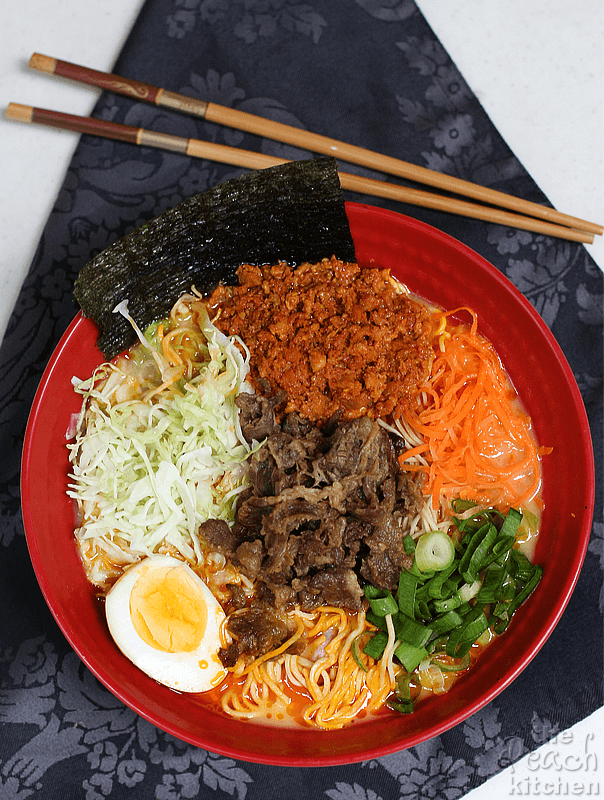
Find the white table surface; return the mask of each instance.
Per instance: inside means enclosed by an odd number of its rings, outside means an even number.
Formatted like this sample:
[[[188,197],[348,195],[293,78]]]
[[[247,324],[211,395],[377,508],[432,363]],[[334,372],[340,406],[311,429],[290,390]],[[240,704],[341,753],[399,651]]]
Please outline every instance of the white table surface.
[[[581,218],[604,224],[604,0],[415,0],[505,140],[557,209]],[[22,0],[4,5],[0,16],[0,108],[3,112],[10,101],[78,114],[89,115],[97,96],[96,90],[37,74],[26,67],[31,53],[38,52],[105,71],[111,70],[143,0]],[[77,142],[76,134],[1,120],[0,125],[0,331],[2,335]],[[558,739],[466,795],[471,800],[558,793],[581,783],[584,791],[574,790],[575,795],[587,794],[590,781],[593,795],[604,795],[604,711],[600,710]],[[599,756],[597,773],[576,772],[588,743]],[[604,243],[601,236],[587,249],[604,270]],[[554,752],[563,768],[554,775],[547,767]],[[553,791],[546,791],[547,780],[555,781]]]

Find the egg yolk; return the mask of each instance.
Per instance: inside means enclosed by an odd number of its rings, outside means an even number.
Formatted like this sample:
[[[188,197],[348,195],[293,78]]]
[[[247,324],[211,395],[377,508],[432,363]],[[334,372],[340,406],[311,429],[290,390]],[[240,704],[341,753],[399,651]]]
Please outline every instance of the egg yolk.
[[[207,621],[207,607],[203,594],[193,579],[183,568],[169,566],[147,570],[137,579],[130,596],[130,614],[134,628],[143,641],[158,650],[166,652],[192,652],[198,647],[204,635]]]

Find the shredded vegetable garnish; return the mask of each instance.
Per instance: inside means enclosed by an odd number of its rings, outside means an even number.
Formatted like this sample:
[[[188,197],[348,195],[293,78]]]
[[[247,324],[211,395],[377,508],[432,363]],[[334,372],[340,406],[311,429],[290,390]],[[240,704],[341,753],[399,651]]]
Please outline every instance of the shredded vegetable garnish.
[[[530,595],[542,576],[542,567],[533,564],[514,546],[522,515],[512,507],[505,516],[494,509],[476,510],[474,516],[455,520],[463,536],[453,559],[431,569],[419,568],[417,546],[412,567],[400,573],[397,599],[389,592],[368,585],[363,588],[371,609],[366,614],[367,621],[378,629],[363,648],[364,654],[378,660],[385,657],[389,626],[393,627],[397,639],[392,654],[404,668],[409,681],[411,676],[420,685],[436,690],[434,682],[439,674],[441,679],[440,689],[471,665],[470,649],[490,631],[496,636],[503,632],[517,609]],[[413,705],[408,690],[410,682],[399,681],[395,699],[388,704],[403,713],[411,713]],[[445,678],[442,672],[453,674]]]
[[[449,316],[463,309],[444,313],[436,334],[437,349],[429,380],[422,385],[418,407],[404,413],[405,420],[425,441],[421,444],[400,456],[402,469],[426,473],[425,494],[431,495],[433,507],[438,508],[442,494],[447,498],[464,497],[490,505],[521,507],[538,492],[540,484],[539,456],[548,451],[538,448],[531,431],[530,420],[517,403],[516,395],[496,353],[490,343],[477,333],[477,317],[470,309],[466,309],[472,316],[471,327],[450,325]]]
[[[130,561],[157,551],[160,546],[171,547],[193,562],[200,558],[199,524],[208,518],[232,520],[234,499],[246,484],[243,463],[251,450],[241,432],[235,398],[243,388],[249,367],[238,342],[223,335],[210,321],[204,306],[200,304],[198,324],[205,341],[195,343],[195,355],[199,362],[196,376],[186,379],[183,371],[161,352],[161,333],[155,325],[141,340],[141,352],[128,354],[128,368],[120,369],[120,362],[102,365],[92,378],[75,387],[84,397],[78,436],[70,445],[72,468],[69,495],[77,500],[81,521],[77,536],[81,548],[94,546]],[[139,358],[138,372],[132,369],[132,360]]]

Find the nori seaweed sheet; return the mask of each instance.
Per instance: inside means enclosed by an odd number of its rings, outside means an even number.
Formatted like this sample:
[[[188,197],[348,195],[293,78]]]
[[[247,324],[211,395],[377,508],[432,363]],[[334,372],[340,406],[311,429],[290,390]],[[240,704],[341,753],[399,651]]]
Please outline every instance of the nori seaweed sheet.
[[[118,303],[127,298],[129,312],[141,328],[166,316],[176,300],[193,286],[204,294],[211,292],[219,283],[237,284],[237,268],[244,263],[263,265],[284,261],[294,267],[305,262],[314,263],[334,255],[343,261],[356,260],[335,159],[327,157],[294,162],[248,173],[220,184],[183,202],[117,241],[85,265],[76,279],[74,293],[84,315],[94,320],[101,331],[97,344],[106,359],[111,359],[137,340],[132,327],[122,315],[112,311]]]

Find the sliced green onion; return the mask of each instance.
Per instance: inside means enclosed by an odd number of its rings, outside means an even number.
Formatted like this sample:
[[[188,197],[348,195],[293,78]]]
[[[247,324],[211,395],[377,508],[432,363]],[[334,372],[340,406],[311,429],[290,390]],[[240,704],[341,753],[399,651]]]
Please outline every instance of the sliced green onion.
[[[399,674],[396,680],[396,695],[399,700],[404,701],[411,701],[410,674]]]
[[[476,503],[472,501],[462,500],[458,498],[452,502],[452,508],[456,514],[464,514],[473,508],[477,509],[475,514],[461,518],[453,517],[456,526],[460,532],[464,533],[473,532],[479,529],[484,525],[492,521],[492,515],[487,510],[480,510]]]
[[[441,661],[438,657],[438,654],[434,655],[431,660],[431,664],[438,666],[443,672],[457,672],[465,670],[470,666],[471,660],[469,653],[466,653],[461,659],[461,663],[457,664],[452,664]]]
[[[413,554],[415,550],[415,542],[411,535],[406,535],[402,541],[403,547],[406,554],[409,555]]]
[[[484,633],[479,636],[475,643],[484,647],[489,644],[492,638],[492,632],[490,627]],[[491,620],[489,620],[489,624],[491,624]]]
[[[394,614],[398,612],[398,606],[391,593],[385,590],[380,589],[370,584],[364,586],[364,593],[369,602],[372,612],[378,616],[384,617],[388,614]]]
[[[497,530],[494,525],[487,525],[484,533],[473,550],[467,565],[466,569],[459,568],[465,580],[469,583],[473,583],[479,573],[484,567],[484,562],[486,561],[498,535]]]
[[[454,517],[455,524],[459,531],[464,533],[478,531],[484,524],[493,523],[502,517],[501,513],[495,509],[489,509],[485,510],[477,510],[476,514],[462,518]],[[452,506],[455,513],[460,514],[466,512],[475,507],[478,508],[474,502],[458,499],[453,501]]]
[[[449,567],[454,560],[455,550],[452,540],[447,534],[441,531],[434,531],[420,536],[416,544],[415,553],[415,563],[422,572],[431,571],[440,571]]]
[[[360,641],[363,637],[367,635],[367,632],[363,632],[356,637],[353,641],[351,647],[351,652],[354,660],[359,667],[365,672],[369,671],[366,666],[363,662],[361,658],[360,651]]]
[[[457,575],[456,577],[447,578],[444,585],[444,596],[450,596],[457,591],[462,580],[461,576]]]
[[[415,601],[415,596],[418,584],[418,578],[406,570],[402,570],[399,577],[398,591],[397,596],[400,612],[412,618],[414,617]]]
[[[498,538],[493,546],[493,555],[497,558],[506,553],[512,548],[516,541],[514,534],[502,535],[500,531]]]
[[[446,635],[442,635],[428,643],[428,645],[426,646],[429,653],[434,653],[443,650],[446,645],[448,638]],[[459,618],[459,619],[461,623],[461,618]]]
[[[440,613],[458,608],[466,604],[478,594],[482,583],[479,579],[470,584],[466,583],[462,585],[456,593],[450,597],[443,600],[434,600],[433,604],[436,612]]]
[[[427,582],[418,586],[415,597],[416,602],[427,601],[430,599],[429,590],[429,585],[430,581]]]
[[[482,609],[474,609],[464,620],[463,625],[456,629],[450,636],[445,649],[446,654],[451,657],[458,658],[464,656],[469,650],[472,645],[488,628],[488,621]]]
[[[483,610],[481,610],[478,613],[474,613],[465,620],[466,622],[463,635],[463,639],[471,641],[473,644],[488,628],[488,621]]]
[[[363,648],[363,652],[376,660],[380,659],[386,647],[388,640],[388,634],[382,631],[377,631]]]
[[[522,520],[521,525],[530,533],[534,533],[538,530],[539,522],[538,517],[533,513],[524,509],[522,515]]]
[[[367,622],[382,630],[387,630],[386,618],[383,616],[379,616],[373,613],[370,608],[367,612],[365,617]]]
[[[450,597],[443,600],[435,600],[433,605],[436,612],[439,613],[448,612],[457,608],[464,602],[459,595],[459,593],[457,593]]]
[[[468,602],[464,603],[455,610],[460,616],[465,617],[473,610],[473,605],[472,607]]]
[[[463,624],[463,618],[454,610],[450,610],[430,622],[430,626],[434,635],[439,637],[443,634],[448,633]]]
[[[492,616],[499,618],[503,618],[507,619],[508,617],[509,602],[501,601],[496,603],[492,611]]]
[[[542,577],[543,569],[540,565],[535,565],[531,575],[525,585],[511,601],[510,608],[508,612],[510,616],[514,613],[521,604],[526,600],[536,587]]]
[[[500,535],[503,536],[511,535],[515,537],[518,527],[522,520],[522,515],[516,508],[510,508],[504,520],[500,530]]]
[[[510,531],[515,525],[515,517],[513,523],[507,523],[510,518],[509,513],[493,545],[491,552],[483,560],[481,569],[483,569],[495,562],[502,566],[508,553],[516,543],[516,535]],[[510,513],[516,510],[510,509]]]
[[[432,636],[432,629],[424,625],[401,614],[393,618],[393,622],[396,638],[406,643],[416,647],[423,647]]]
[[[487,523],[469,536],[464,537],[463,544],[466,546],[459,565],[459,572],[463,575],[468,569],[472,557],[475,551],[482,541],[491,526],[491,523]]]
[[[505,631],[510,621],[510,618],[506,611],[505,615],[501,615],[498,620],[495,624],[493,628],[495,634],[499,635]]]
[[[512,600],[515,595],[516,595],[517,589],[515,580],[508,574],[508,575],[504,581],[500,591],[500,600],[505,601]]]
[[[396,614],[399,610],[398,606],[392,595],[388,593],[386,596],[372,599],[369,601],[372,611],[378,616],[384,617],[388,614]]]
[[[520,551],[516,549],[512,549],[510,553],[512,560],[510,571],[516,579],[524,582],[530,578],[533,571],[533,566],[528,558]]]
[[[383,597],[389,593],[371,584],[366,584],[363,588],[364,593],[367,599],[371,601],[373,599]]]
[[[396,700],[391,698],[388,702],[388,705],[395,710],[405,714],[412,713],[414,709],[412,699],[411,701],[410,674],[401,674],[397,677],[395,693]]]
[[[426,601],[419,601],[415,607],[415,616],[420,619],[426,621],[431,620],[432,614]]]
[[[412,701],[404,701],[400,702],[392,700],[388,700],[388,706],[392,709],[403,714],[409,714],[413,713],[414,709],[414,705]]]
[[[482,582],[478,579],[470,583],[466,583],[460,587],[457,594],[463,603],[467,603],[477,595],[481,587]]]
[[[394,651],[394,655],[398,658],[408,672],[412,672],[421,662],[424,658],[428,656],[428,653],[425,647],[419,647],[411,645],[406,642],[401,642]]]
[[[507,567],[491,564],[485,572],[483,581],[479,591],[476,595],[476,605],[483,605],[493,603],[499,600],[504,582],[508,574]]]
[[[415,559],[409,572],[423,582],[430,579],[434,576],[434,570],[425,571],[421,571]]]
[[[467,500],[460,498],[453,499],[451,504],[454,512],[458,514],[469,510],[476,507],[475,501]]]
[[[446,586],[446,582],[450,575],[454,572],[458,565],[458,561],[454,560],[448,567],[442,570],[436,575],[426,584],[428,596],[432,599],[441,599],[449,595],[448,586]]]

